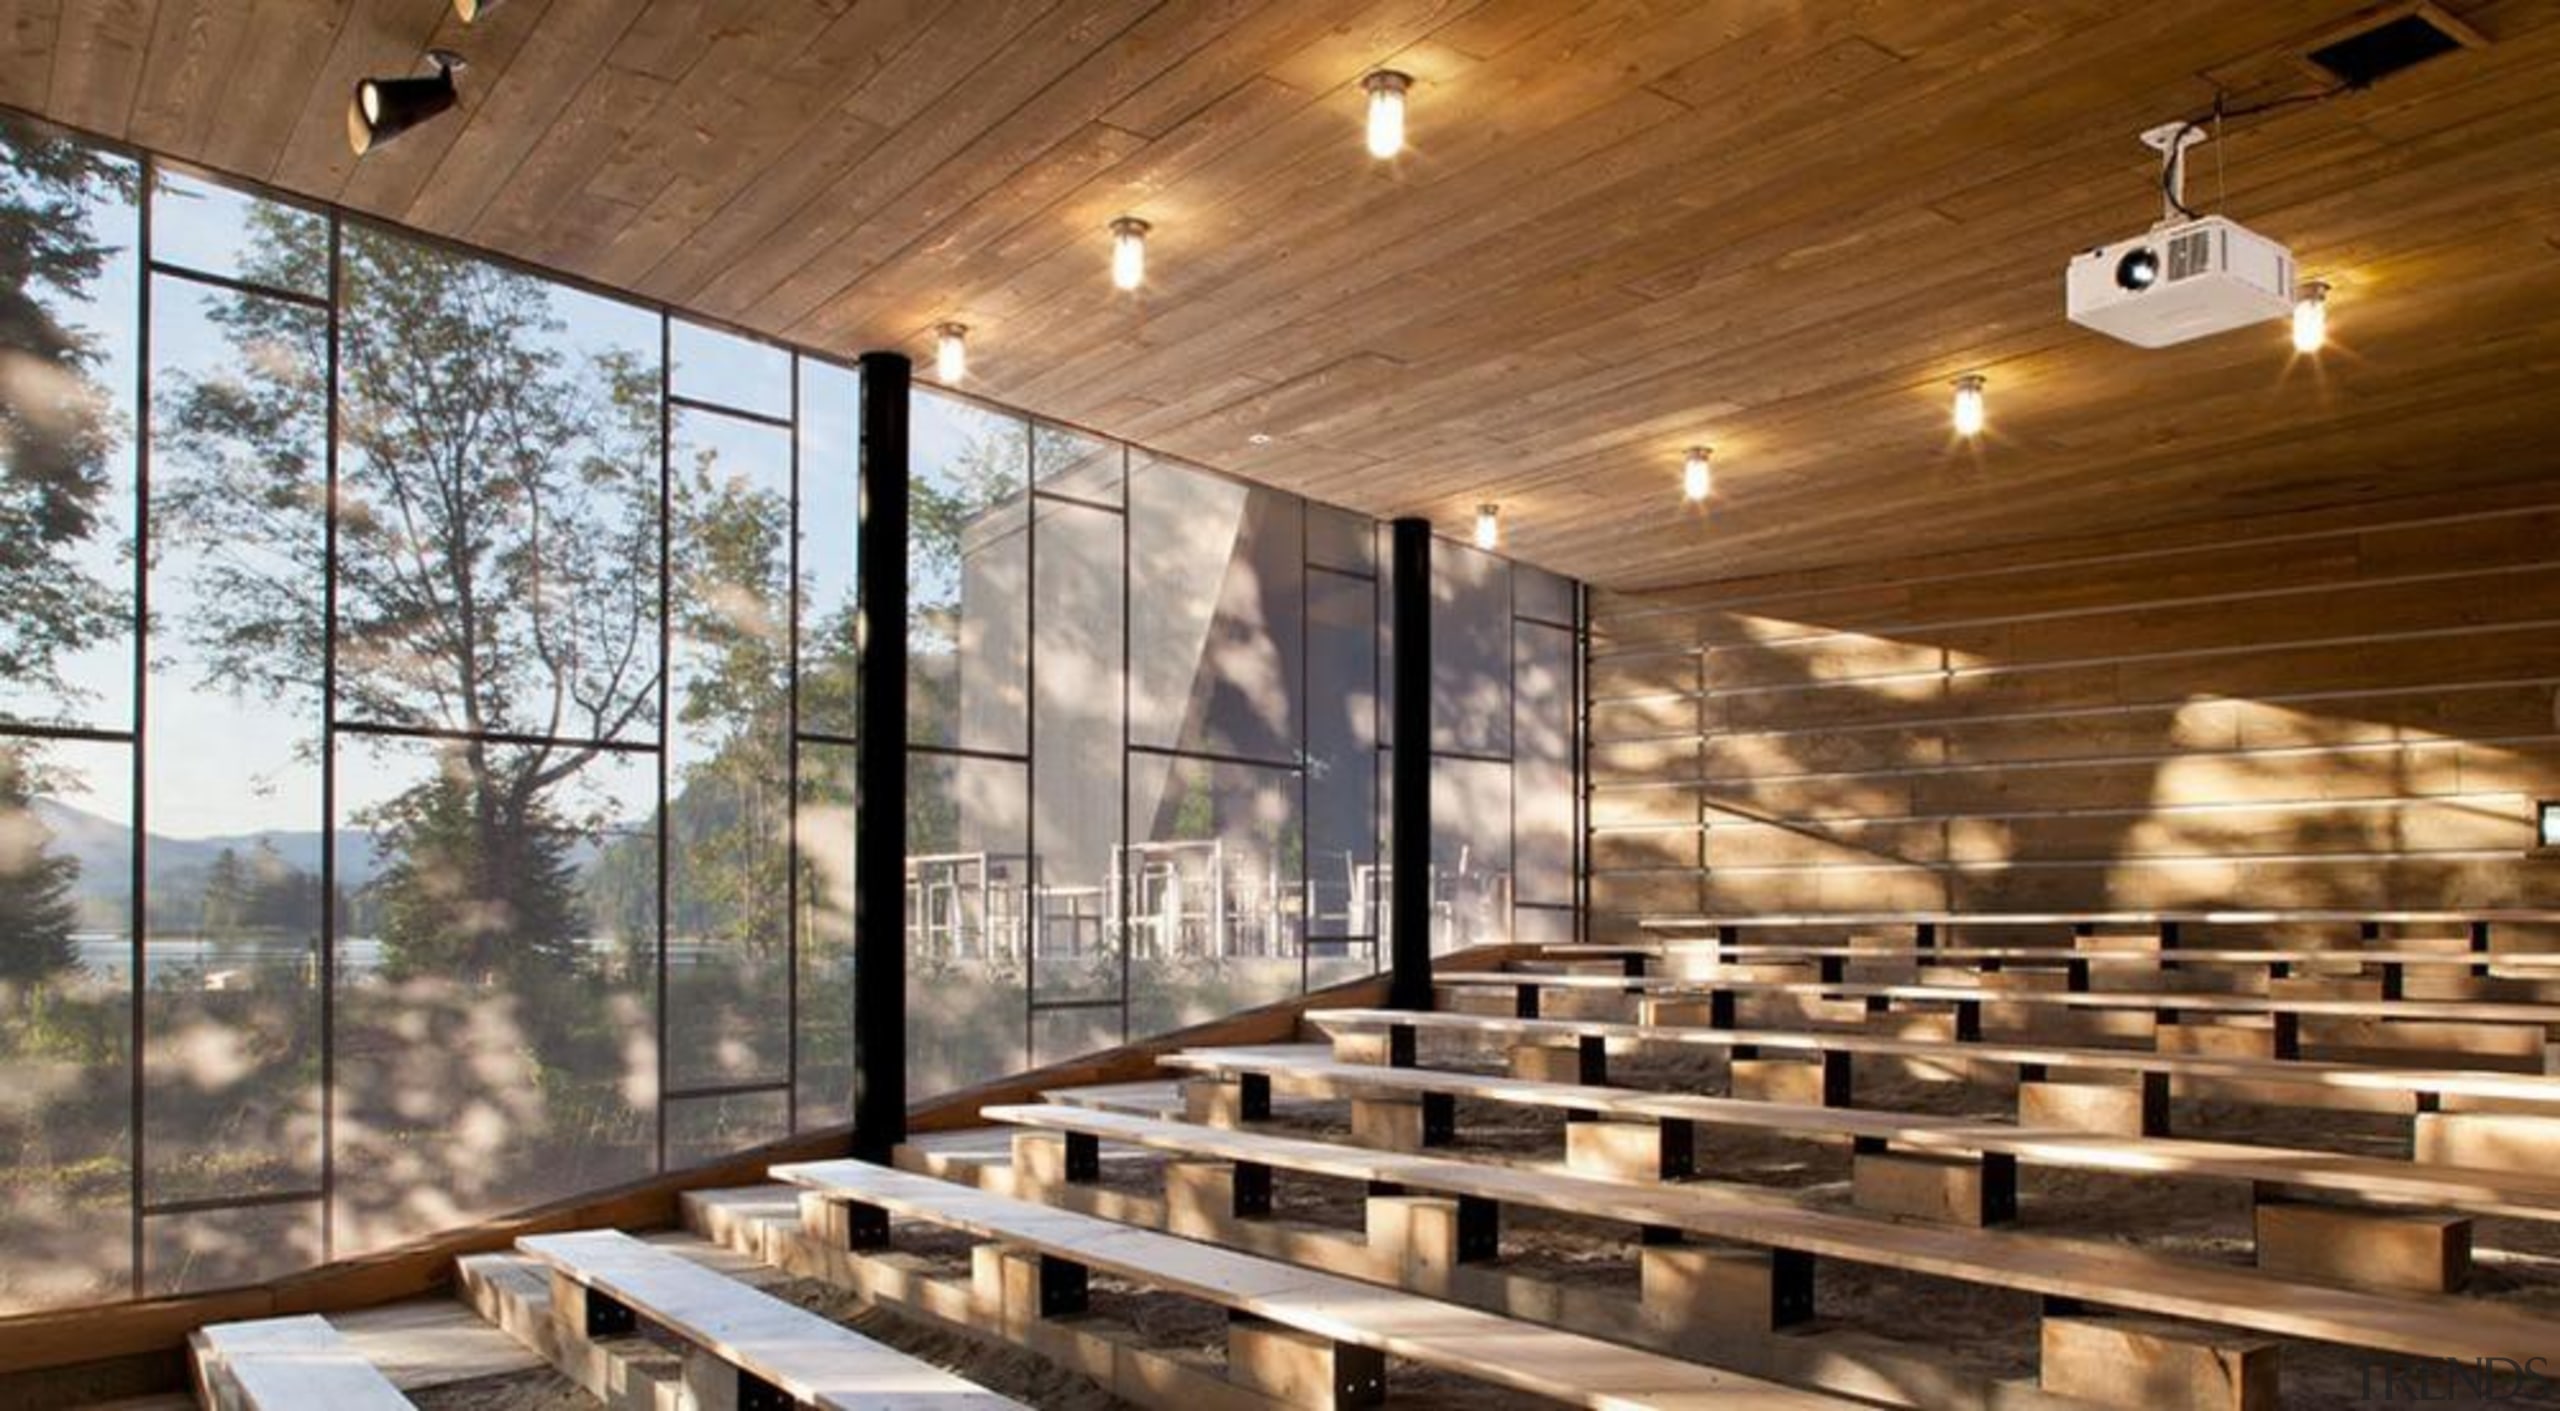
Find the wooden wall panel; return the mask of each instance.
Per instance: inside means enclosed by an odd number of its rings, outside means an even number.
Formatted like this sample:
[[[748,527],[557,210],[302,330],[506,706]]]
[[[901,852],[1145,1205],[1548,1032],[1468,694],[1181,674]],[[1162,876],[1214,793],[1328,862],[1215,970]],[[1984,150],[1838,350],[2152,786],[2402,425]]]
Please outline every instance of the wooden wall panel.
[[[2291,515],[1596,597],[1590,757],[1595,934],[1617,934],[1638,916],[1697,902],[1705,911],[2384,906],[2411,909],[2560,904],[2560,860],[2532,856],[2534,800],[2560,796],[2560,490],[2491,505],[2417,499],[2359,513]]]

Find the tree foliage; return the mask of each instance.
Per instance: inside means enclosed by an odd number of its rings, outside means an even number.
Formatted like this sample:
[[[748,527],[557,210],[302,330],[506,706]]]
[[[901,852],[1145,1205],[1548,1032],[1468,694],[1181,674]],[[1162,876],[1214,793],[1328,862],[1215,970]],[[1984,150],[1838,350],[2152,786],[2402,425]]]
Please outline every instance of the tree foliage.
[[[126,596],[85,567],[79,550],[108,526],[111,459],[122,429],[110,393],[96,378],[102,353],[93,334],[69,321],[120,246],[97,231],[92,206],[119,192],[130,195],[130,166],[23,118],[0,112],[0,603],[0,677],[23,690],[63,697],[71,691],[61,674],[61,659],[124,628]]]
[[[72,893],[81,871],[78,859],[51,852],[52,833],[32,810],[30,746],[19,744],[0,748],[0,985],[30,986],[68,972],[79,965],[74,935],[78,909]]]

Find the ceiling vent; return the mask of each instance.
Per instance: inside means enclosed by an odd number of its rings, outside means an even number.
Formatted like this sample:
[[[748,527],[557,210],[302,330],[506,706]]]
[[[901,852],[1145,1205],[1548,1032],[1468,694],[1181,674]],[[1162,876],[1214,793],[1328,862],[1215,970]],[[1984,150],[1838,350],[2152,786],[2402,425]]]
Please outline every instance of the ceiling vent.
[[[2480,47],[2485,41],[2478,33],[2432,4],[2393,7],[2360,21],[2352,28],[2325,37],[2303,53],[2303,60],[2344,87],[2359,90],[2424,62],[2467,47]]]

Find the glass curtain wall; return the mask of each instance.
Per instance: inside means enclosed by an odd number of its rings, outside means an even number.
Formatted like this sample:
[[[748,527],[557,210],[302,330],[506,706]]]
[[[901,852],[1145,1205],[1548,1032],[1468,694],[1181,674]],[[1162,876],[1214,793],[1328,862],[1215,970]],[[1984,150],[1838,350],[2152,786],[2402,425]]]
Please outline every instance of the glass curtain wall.
[[[347,217],[195,179],[0,113],[0,694],[0,1313],[237,1285],[850,1120],[859,384],[853,370]],[[917,1099],[1375,971],[1382,956],[1387,655],[1383,528],[1369,519],[954,396],[919,388],[912,409],[910,792],[903,801],[911,1091]],[[1569,936],[1576,847],[1576,603],[1565,581],[1443,542],[1435,945]]]
[[[392,232],[154,168],[11,117],[0,126],[0,577],[0,1312],[236,1285],[849,1119],[857,380],[851,371]]]

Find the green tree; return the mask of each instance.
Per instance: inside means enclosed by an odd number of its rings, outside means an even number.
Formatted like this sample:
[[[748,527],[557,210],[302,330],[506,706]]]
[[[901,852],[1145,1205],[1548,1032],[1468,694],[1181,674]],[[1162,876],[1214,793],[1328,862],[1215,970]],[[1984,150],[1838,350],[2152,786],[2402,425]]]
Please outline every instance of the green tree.
[[[32,809],[30,746],[16,745],[0,748],[0,985],[27,988],[75,969],[79,964],[74,936],[78,909],[72,893],[81,871],[78,859],[51,852],[52,834]]]
[[[107,459],[119,436],[118,417],[94,374],[101,354],[90,334],[66,321],[63,310],[82,301],[118,247],[95,232],[89,210],[102,197],[132,188],[131,167],[26,119],[0,111],[0,604],[0,680],[57,696],[69,694],[60,672],[60,659],[117,632],[126,620],[123,595],[82,568],[76,551],[102,529],[111,485]]]
[[[207,938],[226,939],[236,936],[246,925],[251,903],[249,879],[235,850],[225,846],[209,868],[199,904],[198,931]]]
[[[365,814],[394,860],[371,888],[389,966],[411,973],[522,979],[569,963],[584,928],[566,860],[574,837],[600,828],[607,808],[570,805],[571,788],[605,742],[648,731],[657,702],[658,370],[625,352],[583,349],[542,280],[354,224],[344,229],[341,286],[336,680],[339,716],[446,736],[434,774]],[[211,680],[273,699],[316,679],[324,650],[320,597],[328,585],[316,506],[329,503],[309,419],[327,406],[307,380],[328,366],[325,323],[280,300],[238,299],[215,316],[240,355],[235,370],[172,387],[162,410],[175,469],[166,504],[173,531],[205,543],[256,542],[278,550],[262,557],[209,555],[191,624]],[[324,226],[269,212],[259,218],[244,264],[252,279],[305,284],[326,259]]]

